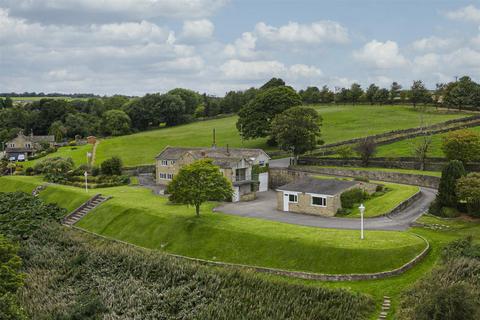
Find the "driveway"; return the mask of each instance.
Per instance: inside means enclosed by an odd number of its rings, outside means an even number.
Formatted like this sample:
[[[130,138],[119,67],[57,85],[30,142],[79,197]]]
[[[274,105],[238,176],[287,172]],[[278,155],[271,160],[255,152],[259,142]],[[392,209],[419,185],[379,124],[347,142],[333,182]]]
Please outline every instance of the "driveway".
[[[263,219],[299,225],[325,228],[346,229],[360,229],[360,219],[351,218],[325,217],[294,213],[280,211],[276,209],[276,194],[273,190],[268,192],[258,193],[256,200],[248,202],[226,203],[220,205],[215,210],[226,214]],[[421,197],[404,210],[394,215],[371,218],[366,218],[364,224],[365,230],[405,230],[428,209],[429,204],[434,200],[437,190],[421,187]]]

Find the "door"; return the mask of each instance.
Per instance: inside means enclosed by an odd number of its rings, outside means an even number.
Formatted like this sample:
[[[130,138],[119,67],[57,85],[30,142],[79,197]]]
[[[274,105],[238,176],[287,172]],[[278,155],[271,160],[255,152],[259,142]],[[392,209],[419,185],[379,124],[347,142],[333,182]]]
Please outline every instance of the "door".
[[[283,194],[283,211],[288,212],[289,210],[289,194],[285,192]]]
[[[268,172],[264,172],[259,174],[259,192],[263,192],[268,191]]]
[[[240,192],[239,187],[234,187],[233,190],[232,202],[239,202],[240,200]]]

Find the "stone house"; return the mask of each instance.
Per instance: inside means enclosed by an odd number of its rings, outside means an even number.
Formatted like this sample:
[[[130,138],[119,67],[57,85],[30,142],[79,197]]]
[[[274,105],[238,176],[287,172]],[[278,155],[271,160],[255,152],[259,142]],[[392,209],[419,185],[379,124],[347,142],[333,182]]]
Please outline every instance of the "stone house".
[[[278,210],[282,211],[300,213],[304,213],[329,217],[334,216],[341,207],[340,195],[347,190],[354,188],[361,188],[370,193],[375,191],[375,185],[356,181],[351,181],[332,179],[319,179],[307,177],[282,186],[277,189],[277,206]]]
[[[21,130],[16,137],[5,144],[5,155],[8,160],[13,161],[23,161],[28,160],[29,157],[34,156],[38,152],[42,150],[42,144],[47,144],[51,147],[55,146],[55,138],[53,135],[41,136],[36,136],[32,133],[29,135],[25,135]]]
[[[174,147],[166,147],[156,158],[156,181],[157,185],[167,185],[184,165],[188,165],[200,159],[212,159],[213,164],[217,165],[224,176],[232,183],[233,189],[232,202],[251,200],[255,198],[256,192],[263,192],[268,190],[268,163],[270,158],[262,149],[228,148],[218,148],[214,147],[208,148]]]

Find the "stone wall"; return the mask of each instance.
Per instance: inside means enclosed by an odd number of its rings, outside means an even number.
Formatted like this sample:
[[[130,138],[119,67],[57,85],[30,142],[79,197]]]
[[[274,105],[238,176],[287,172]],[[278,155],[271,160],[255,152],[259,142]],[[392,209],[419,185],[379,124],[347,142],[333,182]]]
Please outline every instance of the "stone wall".
[[[335,166],[342,167],[363,167],[362,161],[358,158],[339,158],[317,157],[300,157],[298,161],[299,165]],[[416,158],[410,157],[389,158],[381,157],[376,158],[372,158],[368,166],[372,167],[418,170],[420,169],[420,164]],[[430,171],[440,171],[448,164],[448,160],[444,158],[429,158],[425,165],[425,170]],[[469,171],[480,171],[480,162],[473,162],[465,164],[465,168]]]
[[[144,166],[129,167],[125,167],[122,169],[122,173],[126,175],[134,176],[136,175],[150,173],[154,173],[155,171],[155,165],[142,165]]]
[[[370,280],[381,279],[399,275],[414,267],[417,264],[428,254],[430,247],[429,242],[424,238],[418,235],[414,235],[420,238],[425,242],[426,246],[423,251],[411,260],[402,266],[393,270],[375,273],[365,274],[325,274],[286,270],[255,266],[229,263],[193,258],[174,254],[164,253],[163,254],[183,260],[187,260],[207,265],[225,267],[229,268],[247,270],[290,277],[296,278],[326,281],[351,281]],[[101,235],[73,226],[71,227],[75,229],[101,238],[136,247],[149,252],[153,250],[137,246],[133,244],[120,240]]]
[[[364,177],[373,180],[413,185],[437,189],[440,179],[439,177],[422,175],[393,172],[373,171],[356,170],[352,169],[330,168],[307,166],[297,166],[293,169],[279,168],[270,168],[269,178],[270,188],[275,189],[283,185],[313,174],[329,175],[333,176],[358,177]]]

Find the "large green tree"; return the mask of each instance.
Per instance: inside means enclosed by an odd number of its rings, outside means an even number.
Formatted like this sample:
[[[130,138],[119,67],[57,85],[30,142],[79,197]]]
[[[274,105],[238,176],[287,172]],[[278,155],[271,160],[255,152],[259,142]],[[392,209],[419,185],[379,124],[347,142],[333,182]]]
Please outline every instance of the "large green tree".
[[[375,102],[375,97],[376,93],[379,89],[379,87],[372,83],[373,84],[370,84],[365,93],[366,99],[372,106]]]
[[[165,94],[161,96],[161,105],[160,114],[161,112],[163,122],[168,126],[172,126],[180,124],[186,122],[185,113],[185,102],[180,96],[172,94]]]
[[[467,174],[462,163],[462,162],[455,160],[449,162],[447,166],[442,170],[442,174],[439,185],[437,196],[435,200],[439,208],[446,207],[456,208],[458,203],[458,198],[456,188],[457,180]]]
[[[188,89],[180,88],[176,88],[174,89],[169,91],[168,94],[176,95],[180,97],[184,102],[185,106],[185,113],[190,115],[194,114],[197,107],[201,102],[202,98],[200,94],[194,91]]]
[[[480,159],[480,135],[472,130],[460,130],[451,132],[444,137],[442,143],[442,150],[447,158],[450,160],[458,160],[463,162],[464,164],[468,162]]]
[[[351,85],[350,92],[350,100],[354,106],[359,101],[363,94],[363,91],[359,83],[354,83]]]
[[[480,216],[480,173],[476,172],[474,173],[470,173],[464,177],[460,177],[457,181],[456,190],[458,197],[461,201],[465,201],[469,214],[476,216]]]
[[[271,88],[284,86],[286,85],[283,79],[273,77],[275,78],[272,78],[259,88],[261,89],[259,90],[264,90],[271,89]]]
[[[103,114],[104,122],[103,128],[106,133],[114,136],[126,134],[130,132],[131,120],[129,116],[125,112],[121,110],[109,110]]]
[[[184,166],[174,177],[167,187],[167,191],[170,195],[169,200],[175,203],[193,205],[197,216],[200,216],[200,208],[201,204],[207,201],[221,201],[231,199],[232,195],[232,188],[231,184],[221,173],[218,166],[215,166],[210,159],[201,159],[189,165]]]
[[[243,138],[247,139],[251,139],[269,136],[271,122],[276,115],[293,106],[298,106],[302,104],[301,98],[291,87],[279,86],[266,90],[262,91],[247,105],[240,110],[238,120],[236,126]]]
[[[20,272],[21,260],[17,254],[18,248],[7,240],[1,233],[0,236],[0,319],[16,320],[27,319],[23,311],[20,307],[15,294],[22,285],[23,283],[23,276]]]
[[[410,90],[410,100],[415,108],[418,103],[423,103],[428,102],[429,98],[430,100],[430,95],[424,84],[422,80],[416,80],[415,82],[414,80]]]
[[[271,133],[277,142],[280,148],[287,151],[292,151],[295,157],[315,149],[319,143],[323,143],[320,140],[321,131],[320,131],[322,119],[315,109],[307,107],[292,107],[278,115],[273,119],[271,127],[272,132]]]
[[[390,100],[392,104],[398,96],[399,97],[402,86],[396,82],[394,82],[391,84],[390,91]]]

